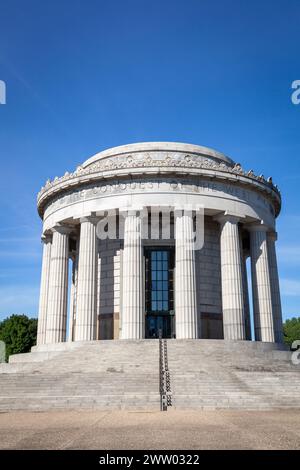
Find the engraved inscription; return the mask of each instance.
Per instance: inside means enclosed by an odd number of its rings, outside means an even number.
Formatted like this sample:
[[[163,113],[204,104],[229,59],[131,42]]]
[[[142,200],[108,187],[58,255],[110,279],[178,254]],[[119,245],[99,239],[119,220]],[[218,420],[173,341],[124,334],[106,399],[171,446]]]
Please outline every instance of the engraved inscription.
[[[159,192],[163,193],[167,192],[188,193],[192,194],[196,193],[203,196],[215,196],[246,202],[252,205],[262,207],[272,212],[273,209],[268,200],[254,191],[248,190],[241,187],[219,182],[210,182],[203,180],[182,179],[180,182],[169,178],[156,179],[150,180],[143,180],[139,179],[127,181],[116,181],[112,183],[100,183],[87,186],[83,189],[74,190],[66,193],[53,199],[46,209],[47,216],[59,209],[82,201],[106,197],[123,192],[132,193]]]

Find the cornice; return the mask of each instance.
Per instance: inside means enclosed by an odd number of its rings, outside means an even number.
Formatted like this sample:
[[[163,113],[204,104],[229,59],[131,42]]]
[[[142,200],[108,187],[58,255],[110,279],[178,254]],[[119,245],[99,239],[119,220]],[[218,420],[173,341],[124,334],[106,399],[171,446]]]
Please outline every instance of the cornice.
[[[129,176],[158,176],[167,175],[201,177],[211,180],[223,181],[228,181],[228,183],[238,183],[263,193],[273,201],[275,207],[276,215],[280,214],[281,198],[278,187],[274,185],[271,178],[266,179],[263,175],[257,176],[252,170],[248,171],[244,170],[240,164],[231,165],[229,162],[222,162],[208,158],[196,156],[192,154],[181,154],[183,153],[170,154],[167,152],[162,152],[161,158],[153,158],[148,152],[142,152],[136,155],[125,155],[120,158],[113,157],[99,160],[84,168],[80,166],[72,173],[66,172],[64,176],[60,177],[55,177],[53,181],[48,180],[45,186],[41,188],[37,198],[38,210],[41,217],[43,216],[44,208],[49,201],[60,192],[83,186],[88,183],[104,180],[128,177]]]

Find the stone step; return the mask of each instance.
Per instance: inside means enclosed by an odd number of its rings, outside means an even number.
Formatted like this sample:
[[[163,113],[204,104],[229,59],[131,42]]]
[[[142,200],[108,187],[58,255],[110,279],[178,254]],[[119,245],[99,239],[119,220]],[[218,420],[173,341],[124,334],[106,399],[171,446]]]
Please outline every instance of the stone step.
[[[0,411],[27,409],[35,410],[69,408],[85,408],[158,410],[160,406],[159,383],[159,342],[155,340],[129,341],[120,340],[114,341],[106,341],[83,343],[63,343],[56,345],[45,345],[29,354],[12,356],[10,364],[0,364]],[[215,409],[219,408],[262,409],[300,407],[300,369],[290,363],[290,353],[280,346],[267,343],[233,342],[214,340],[167,340],[169,368],[170,372],[173,407],[180,409]]]

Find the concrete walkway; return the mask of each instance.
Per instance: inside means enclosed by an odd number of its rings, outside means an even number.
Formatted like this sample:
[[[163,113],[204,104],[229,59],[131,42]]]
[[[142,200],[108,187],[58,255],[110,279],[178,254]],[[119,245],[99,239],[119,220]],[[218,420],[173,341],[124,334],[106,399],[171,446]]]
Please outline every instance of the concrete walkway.
[[[7,449],[177,449],[300,449],[300,410],[282,411],[170,411],[166,412],[84,411],[26,412],[0,413],[0,449]]]

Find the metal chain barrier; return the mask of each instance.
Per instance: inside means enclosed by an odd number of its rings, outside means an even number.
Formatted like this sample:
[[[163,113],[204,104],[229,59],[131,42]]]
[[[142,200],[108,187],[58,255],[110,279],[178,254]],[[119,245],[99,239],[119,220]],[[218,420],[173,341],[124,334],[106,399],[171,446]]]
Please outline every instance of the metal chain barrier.
[[[167,342],[165,339],[162,339],[162,332],[163,331],[159,330],[159,364],[160,386],[161,411],[167,411],[168,407],[172,406],[172,397],[171,386],[170,373],[168,367]]]

